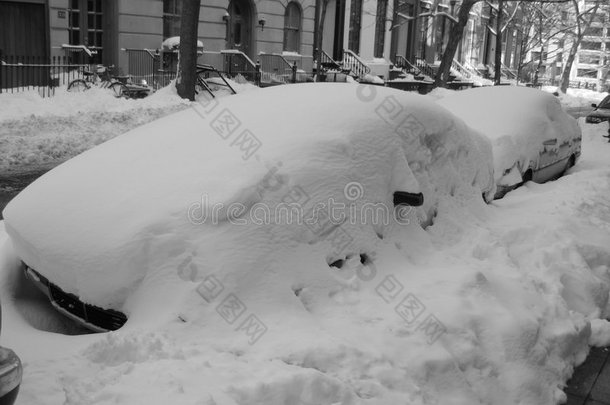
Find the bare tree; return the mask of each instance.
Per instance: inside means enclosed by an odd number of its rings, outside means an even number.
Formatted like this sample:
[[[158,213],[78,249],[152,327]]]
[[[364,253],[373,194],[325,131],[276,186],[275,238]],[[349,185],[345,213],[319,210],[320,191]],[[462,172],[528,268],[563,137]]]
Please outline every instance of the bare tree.
[[[578,0],[572,0],[572,4],[575,12],[574,14],[575,30],[567,32],[572,39],[572,43],[569,54],[563,69],[560,86],[560,90],[562,93],[566,93],[569,86],[569,79],[571,70],[579,47],[586,32],[589,28],[595,17],[599,8],[601,2],[606,0],[597,0],[593,6],[581,12],[579,10]]]
[[[464,29],[468,22],[470,15],[471,8],[480,0],[463,0],[458,12],[457,23],[453,24],[450,31],[448,44],[442,56],[440,67],[435,78],[434,87],[445,87],[449,76],[453,60],[459,44],[462,40]]]
[[[504,0],[498,0],[498,8],[496,30],[496,45],[494,63],[495,67],[494,78],[494,83],[498,86],[501,82],[501,69],[502,61],[501,63],[502,45],[502,19],[504,8]]]
[[[463,0],[458,13],[458,21],[452,26],[448,43],[445,51],[442,56],[441,63],[435,79],[434,87],[445,87],[449,76],[452,63],[459,44],[462,40],[464,29],[468,21],[472,7],[478,2],[483,0]],[[564,3],[571,0],[521,0],[525,3]],[[506,1],[517,1],[515,0],[503,0]],[[605,0],[597,0],[601,2]]]
[[[182,9],[180,31],[179,67],[176,85],[179,96],[194,101],[195,97],[196,68],[197,58],[198,29],[200,5],[201,0],[182,0]]]

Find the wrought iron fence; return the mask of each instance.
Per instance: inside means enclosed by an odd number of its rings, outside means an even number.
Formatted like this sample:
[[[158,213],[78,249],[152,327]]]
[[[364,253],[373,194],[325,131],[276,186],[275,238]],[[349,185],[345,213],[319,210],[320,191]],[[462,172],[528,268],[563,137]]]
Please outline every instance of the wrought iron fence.
[[[235,77],[239,75],[243,76],[246,80],[260,84],[260,67],[257,68],[257,64],[253,62],[250,58],[241,51],[233,50],[224,50],[220,52],[223,56],[223,66],[221,70],[231,77]]]
[[[298,70],[296,61],[291,64],[280,54],[262,53],[259,55],[261,67],[261,74],[262,76],[261,81],[265,83],[295,83],[298,81],[305,81],[304,78],[298,77],[297,70]]]
[[[48,97],[53,95],[57,87],[67,85],[70,81],[83,77],[82,72],[89,65],[77,64],[72,64],[72,59],[65,56],[48,58],[33,56],[19,56],[7,55],[0,58],[0,93],[14,93],[28,91],[37,91],[42,97]]]
[[[174,52],[160,52],[157,50],[124,48],[122,50],[126,52],[128,56],[128,65],[127,72],[135,83],[139,83],[143,80],[155,90],[167,86],[176,76],[176,68],[173,59],[178,59]]]

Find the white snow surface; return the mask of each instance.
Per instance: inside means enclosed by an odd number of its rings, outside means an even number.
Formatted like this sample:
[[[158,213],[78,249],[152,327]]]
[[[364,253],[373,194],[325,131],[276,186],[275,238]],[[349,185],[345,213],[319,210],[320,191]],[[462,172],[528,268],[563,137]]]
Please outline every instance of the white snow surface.
[[[505,171],[518,165],[528,167],[530,161],[537,162],[543,142],[550,139],[558,139],[554,147],[558,149],[560,145],[580,136],[581,131],[576,120],[564,111],[558,98],[548,93],[536,89],[518,86],[500,86],[476,88],[455,92],[443,98],[438,99],[437,102],[465,121],[468,125],[482,133],[492,141],[496,182],[505,184],[506,179],[502,179]]]
[[[36,91],[0,94],[0,170],[19,170],[22,165],[37,167],[61,162],[131,129],[189,106],[189,102],[178,97],[174,85],[170,85],[143,99],[126,99],[114,97],[110,91],[94,87],[86,92],[78,93],[67,92],[65,87],[58,88],[53,97],[42,98]],[[251,84],[241,84],[229,81],[238,93],[258,89]],[[216,93],[219,98],[230,94],[228,90],[222,89]],[[199,94],[198,98],[207,98],[207,94]]]
[[[71,336],[37,330],[30,325],[37,316],[18,293],[18,259],[0,221],[0,284],[3,314],[2,345],[13,348],[24,361],[24,377],[17,405],[34,403],[99,404],[311,405],[316,404],[553,404],[567,400],[561,389],[576,365],[585,359],[589,344],[605,344],[610,278],[610,180],[609,145],[601,137],[606,128],[583,123],[583,157],[566,176],[543,185],[529,183],[488,206],[462,194],[439,193],[439,210],[433,225],[423,229],[415,223],[384,229],[384,239],[365,240],[362,245],[372,249],[373,263],[363,267],[355,256],[340,271],[327,267],[322,244],[304,245],[280,239],[286,234],[270,232],[268,238],[280,237],[274,251],[253,249],[250,237],[263,230],[243,228],[245,236],[233,235],[234,245],[217,248],[210,257],[201,258],[204,229],[197,224],[187,238],[175,239],[171,228],[154,225],[133,242],[149,239],[148,256],[177,257],[195,270],[211,271],[225,288],[209,302],[194,292],[200,278],[176,277],[176,267],[150,275],[131,302],[142,311],[117,333]],[[245,307],[239,318],[229,325],[216,309],[232,293]],[[265,324],[266,332],[252,345],[240,324],[253,314]],[[209,265],[227,253],[250,259],[242,269],[232,259],[220,270]],[[102,154],[102,146],[59,168],[60,172]],[[364,197],[389,186],[365,180]],[[116,218],[107,225],[108,230],[125,229],[129,218]],[[138,130],[110,142],[127,144],[142,134]],[[341,138],[335,137],[322,157],[339,151]],[[299,156],[291,155],[281,159],[285,165],[298,165]],[[328,123],[312,117],[313,127],[329,129]],[[389,162],[381,162],[380,178],[388,176]],[[236,170],[227,162],[214,171],[221,177],[224,169]],[[167,187],[165,177],[145,186]],[[98,201],[87,210],[92,215],[104,205]],[[135,214],[151,213],[152,201]],[[437,319],[446,329],[431,328]],[[166,125],[163,120],[143,128]],[[171,145],[166,144],[165,155],[171,155]],[[321,166],[319,172],[331,173],[329,168]],[[402,303],[413,303],[409,312]],[[279,122],[290,119],[278,114]],[[346,168],[332,167],[344,174]]]

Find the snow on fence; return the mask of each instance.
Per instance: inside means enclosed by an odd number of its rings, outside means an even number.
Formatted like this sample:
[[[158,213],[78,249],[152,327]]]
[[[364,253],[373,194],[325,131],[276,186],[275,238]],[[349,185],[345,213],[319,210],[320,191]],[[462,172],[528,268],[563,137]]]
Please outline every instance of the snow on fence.
[[[65,56],[61,57],[57,56],[49,58],[34,56],[25,56],[3,55],[0,59],[0,93],[12,93],[28,91],[36,91],[43,97],[48,97],[53,95],[56,87],[67,85],[72,80],[83,77],[82,72],[89,65],[75,64],[71,63],[71,58]]]

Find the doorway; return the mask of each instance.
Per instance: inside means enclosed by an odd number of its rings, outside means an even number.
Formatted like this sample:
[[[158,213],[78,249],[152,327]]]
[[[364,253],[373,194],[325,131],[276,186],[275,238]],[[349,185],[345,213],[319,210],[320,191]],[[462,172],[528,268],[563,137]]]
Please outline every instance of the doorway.
[[[252,27],[253,11],[249,0],[230,0],[228,11],[229,15],[229,31],[228,35],[227,48],[239,50],[250,57],[252,57]]]

